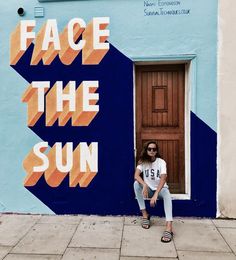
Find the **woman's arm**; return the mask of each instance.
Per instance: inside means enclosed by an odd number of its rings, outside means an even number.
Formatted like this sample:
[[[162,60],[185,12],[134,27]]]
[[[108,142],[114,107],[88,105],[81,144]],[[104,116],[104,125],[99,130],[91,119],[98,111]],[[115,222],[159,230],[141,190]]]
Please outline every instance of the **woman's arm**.
[[[158,198],[158,195],[161,190],[163,187],[166,181],[167,175],[168,174],[161,174],[160,181],[154,194],[150,201],[150,206],[153,207],[154,207]]]
[[[139,183],[143,185],[143,191],[142,191],[144,198],[147,198],[148,196],[148,186],[141,177],[140,174],[141,174],[141,170],[137,168],[136,168],[134,176],[134,179],[139,182]]]
[[[140,183],[140,184],[145,185],[147,184],[143,181],[143,180],[140,175],[141,174],[141,170],[137,168],[136,168],[134,176],[134,179]]]
[[[157,193],[158,194],[161,190],[166,182],[167,176],[167,174],[161,174],[160,179],[159,186],[158,184],[157,189],[155,193]]]

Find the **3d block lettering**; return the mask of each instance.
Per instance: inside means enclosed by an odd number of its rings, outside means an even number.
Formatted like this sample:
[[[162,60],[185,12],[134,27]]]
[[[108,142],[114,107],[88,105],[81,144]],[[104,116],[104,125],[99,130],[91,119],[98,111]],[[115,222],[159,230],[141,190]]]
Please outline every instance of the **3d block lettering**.
[[[87,187],[92,180],[98,172],[98,142],[92,142],[88,147],[88,144],[84,142],[79,143],[73,152],[73,144],[69,142],[62,147],[62,143],[58,142],[51,148],[47,154],[44,153],[48,147],[48,142],[40,142],[34,146],[34,147],[26,157],[23,162],[23,166],[27,174],[24,182],[24,186],[32,186],[36,185],[41,176],[44,175],[45,180],[48,185],[52,187],[58,187],[67,175],[69,174],[69,187],[75,187],[78,185],[81,187]]]
[[[34,44],[30,62],[30,66],[36,66],[41,65],[52,66],[53,59],[58,56],[61,63],[68,66],[75,60],[78,54],[82,51],[82,65],[98,65],[109,50],[109,42],[107,42],[110,32],[107,28],[110,22],[109,17],[94,17],[87,25],[82,18],[74,18],[70,20],[61,33],[58,30],[57,19],[47,19],[37,34],[34,30],[36,26],[36,20],[21,20],[15,29],[11,34],[10,41],[10,65],[16,65],[21,59],[25,52],[31,44]],[[88,127],[94,119],[99,111],[99,93],[96,93],[100,83],[96,80],[84,80],[79,84],[74,80],[70,80],[64,85],[63,81],[59,80],[51,85],[50,81],[32,81],[25,91],[22,96],[22,102],[27,103],[27,126],[32,127],[38,123],[41,116],[45,113],[45,126],[50,127],[56,124],[61,127],[65,126],[70,119],[71,127]],[[24,186],[34,186],[38,184],[39,179],[43,177],[48,185],[53,188],[57,187],[62,183],[66,176],[69,176],[69,186],[74,188],[78,186],[84,188],[88,186],[96,175],[98,171],[98,142],[91,142],[89,146],[86,142],[80,142],[74,150],[73,143],[68,142],[63,146],[61,142],[56,142],[50,149],[47,141],[35,144],[33,148],[25,158],[23,162],[23,166],[27,174],[24,182]]]
[[[109,49],[109,43],[106,41],[109,36],[109,30],[105,28],[109,25],[110,21],[109,17],[95,17],[87,26],[84,20],[80,18],[74,18],[69,21],[62,33],[59,33],[56,19],[48,19],[37,34],[33,30],[36,25],[36,20],[22,20],[11,34],[10,43],[11,49],[10,64],[15,66],[34,39],[34,47],[31,59],[31,65],[37,65],[42,60],[44,65],[50,65],[58,54],[62,64],[68,65],[72,63],[81,50],[83,50],[82,55],[82,64],[99,64]],[[76,43],[76,42],[82,34],[82,39]]]

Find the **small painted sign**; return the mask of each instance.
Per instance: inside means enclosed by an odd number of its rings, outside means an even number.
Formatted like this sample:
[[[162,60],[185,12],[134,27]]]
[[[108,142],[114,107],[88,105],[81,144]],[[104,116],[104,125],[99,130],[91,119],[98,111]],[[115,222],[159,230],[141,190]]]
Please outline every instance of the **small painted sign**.
[[[167,0],[144,0],[143,5],[144,3],[144,16],[170,16],[189,15],[190,13],[190,9],[182,7],[182,1],[178,0],[169,1]]]

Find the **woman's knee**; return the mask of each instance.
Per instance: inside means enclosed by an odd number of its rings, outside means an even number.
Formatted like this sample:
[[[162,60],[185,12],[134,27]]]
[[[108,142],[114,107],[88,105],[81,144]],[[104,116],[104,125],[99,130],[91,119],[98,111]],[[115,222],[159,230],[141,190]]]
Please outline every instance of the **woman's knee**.
[[[163,188],[161,194],[163,198],[163,200],[171,200],[171,195],[169,191],[169,189],[165,188]]]
[[[141,189],[141,186],[138,181],[135,181],[134,184],[134,190],[136,191]]]

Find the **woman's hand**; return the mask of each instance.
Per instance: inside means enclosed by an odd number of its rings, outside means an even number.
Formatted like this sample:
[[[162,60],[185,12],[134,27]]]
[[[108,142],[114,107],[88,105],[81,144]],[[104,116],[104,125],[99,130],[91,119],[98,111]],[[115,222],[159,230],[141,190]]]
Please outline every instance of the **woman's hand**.
[[[155,207],[157,199],[158,199],[158,193],[155,192],[153,196],[150,201],[150,205],[151,207]]]
[[[143,186],[143,188],[142,193],[144,198],[148,198],[148,185],[145,183]]]

